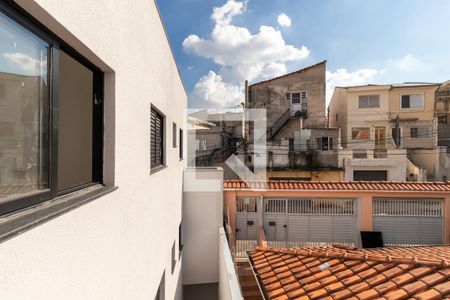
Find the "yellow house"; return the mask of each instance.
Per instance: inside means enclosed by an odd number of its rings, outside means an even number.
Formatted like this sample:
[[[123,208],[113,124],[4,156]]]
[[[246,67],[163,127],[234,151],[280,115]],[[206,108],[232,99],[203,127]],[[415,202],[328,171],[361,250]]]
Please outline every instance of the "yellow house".
[[[433,83],[404,83],[402,84],[372,85],[335,88],[329,107],[329,126],[341,128],[342,132],[341,142],[344,150],[340,151],[340,160],[345,169],[345,180],[392,180],[396,181],[409,180],[446,180],[450,167],[450,162],[445,147],[438,147],[438,135],[436,114],[436,93],[441,85]]]

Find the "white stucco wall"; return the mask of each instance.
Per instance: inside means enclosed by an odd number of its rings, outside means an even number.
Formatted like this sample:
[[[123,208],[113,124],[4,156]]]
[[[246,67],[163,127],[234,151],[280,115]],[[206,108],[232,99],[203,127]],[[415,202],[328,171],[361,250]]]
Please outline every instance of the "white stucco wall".
[[[184,124],[184,111],[186,107],[186,96],[154,1],[148,0],[118,1],[104,0],[89,1],[27,0],[17,0],[19,4],[56,34],[106,72],[105,93],[105,182],[119,186],[116,191],[0,244],[1,299],[154,299],[161,278],[165,270],[166,299],[181,298],[180,292],[176,296],[176,288],[179,284],[181,262],[177,263],[175,271],[171,274],[171,248],[175,239],[178,250],[178,227],[181,220],[182,176],[184,161],[179,160],[179,148],[172,148],[172,123]],[[167,130],[166,134],[167,168],[150,176],[150,106],[151,102],[166,115]]]
[[[184,237],[183,260],[183,284],[187,285],[211,283],[219,283],[219,228],[223,226],[223,169],[219,168],[202,168],[200,169],[189,169],[185,170],[184,183],[183,222]]]

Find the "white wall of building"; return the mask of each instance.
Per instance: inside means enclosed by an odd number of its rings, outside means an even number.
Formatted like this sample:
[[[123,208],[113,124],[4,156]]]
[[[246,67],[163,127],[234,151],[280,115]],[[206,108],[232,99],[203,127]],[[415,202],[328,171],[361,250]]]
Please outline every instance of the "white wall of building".
[[[223,169],[219,168],[201,168],[199,169],[188,169],[185,171],[184,182],[185,187],[183,207],[183,236],[185,241],[183,251],[183,284],[187,285],[211,283],[219,283],[219,228],[223,226]]]
[[[23,299],[154,299],[161,277],[165,271],[166,299],[181,298],[179,287],[181,261],[177,263],[174,273],[171,272],[171,250],[174,240],[178,250],[178,227],[181,221],[182,177],[184,161],[179,160],[179,148],[172,148],[172,122],[183,124],[187,98],[180,78],[154,1],[146,0],[120,1],[103,0],[89,1],[65,1],[63,5],[59,0],[17,0],[22,7],[61,38],[106,72],[105,85],[105,182],[119,187],[116,191],[0,244],[0,267],[2,275],[0,282],[1,298],[18,300]],[[150,107],[151,103],[166,115],[166,131],[167,168],[150,176]]]

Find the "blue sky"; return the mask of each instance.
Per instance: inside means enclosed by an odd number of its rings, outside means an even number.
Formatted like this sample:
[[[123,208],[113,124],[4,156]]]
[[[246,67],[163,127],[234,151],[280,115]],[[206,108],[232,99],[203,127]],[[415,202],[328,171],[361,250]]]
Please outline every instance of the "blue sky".
[[[253,82],[296,70],[327,59],[327,94],[331,93],[335,85],[345,85],[415,81],[440,82],[450,79],[450,41],[448,34],[450,27],[450,1],[446,0],[388,0],[366,1],[360,0],[324,0],[320,1],[300,0],[250,0],[245,2],[237,0],[159,0],[159,6],[188,93],[190,107],[233,107],[241,101],[243,80],[248,79]],[[291,24],[277,22],[282,13],[290,19]]]

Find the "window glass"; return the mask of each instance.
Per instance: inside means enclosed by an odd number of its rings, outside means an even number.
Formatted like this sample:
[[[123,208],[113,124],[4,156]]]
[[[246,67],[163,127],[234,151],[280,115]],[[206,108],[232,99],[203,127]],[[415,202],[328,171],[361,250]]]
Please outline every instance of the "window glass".
[[[378,108],[379,106],[379,95],[366,95],[362,96],[359,96],[358,102],[359,106],[359,108]]]
[[[183,131],[181,128],[179,131],[179,158],[182,159],[183,159]]]
[[[173,147],[177,147],[177,126],[174,122],[173,125],[173,131],[172,133]]]
[[[292,93],[292,102],[293,104],[297,104],[301,103],[301,94],[299,93]]]
[[[58,191],[92,182],[93,116],[93,72],[64,52],[60,50],[59,89],[59,117],[58,140]]]
[[[410,95],[402,95],[401,98],[401,104],[402,108],[423,108],[424,106],[424,95],[422,94],[412,94]]]
[[[48,67],[49,45],[39,38],[0,12],[0,87],[0,141],[0,200],[22,194],[33,192],[49,188],[49,88]]]
[[[417,138],[419,137],[418,132],[418,128],[410,128],[410,137],[413,138]]]

